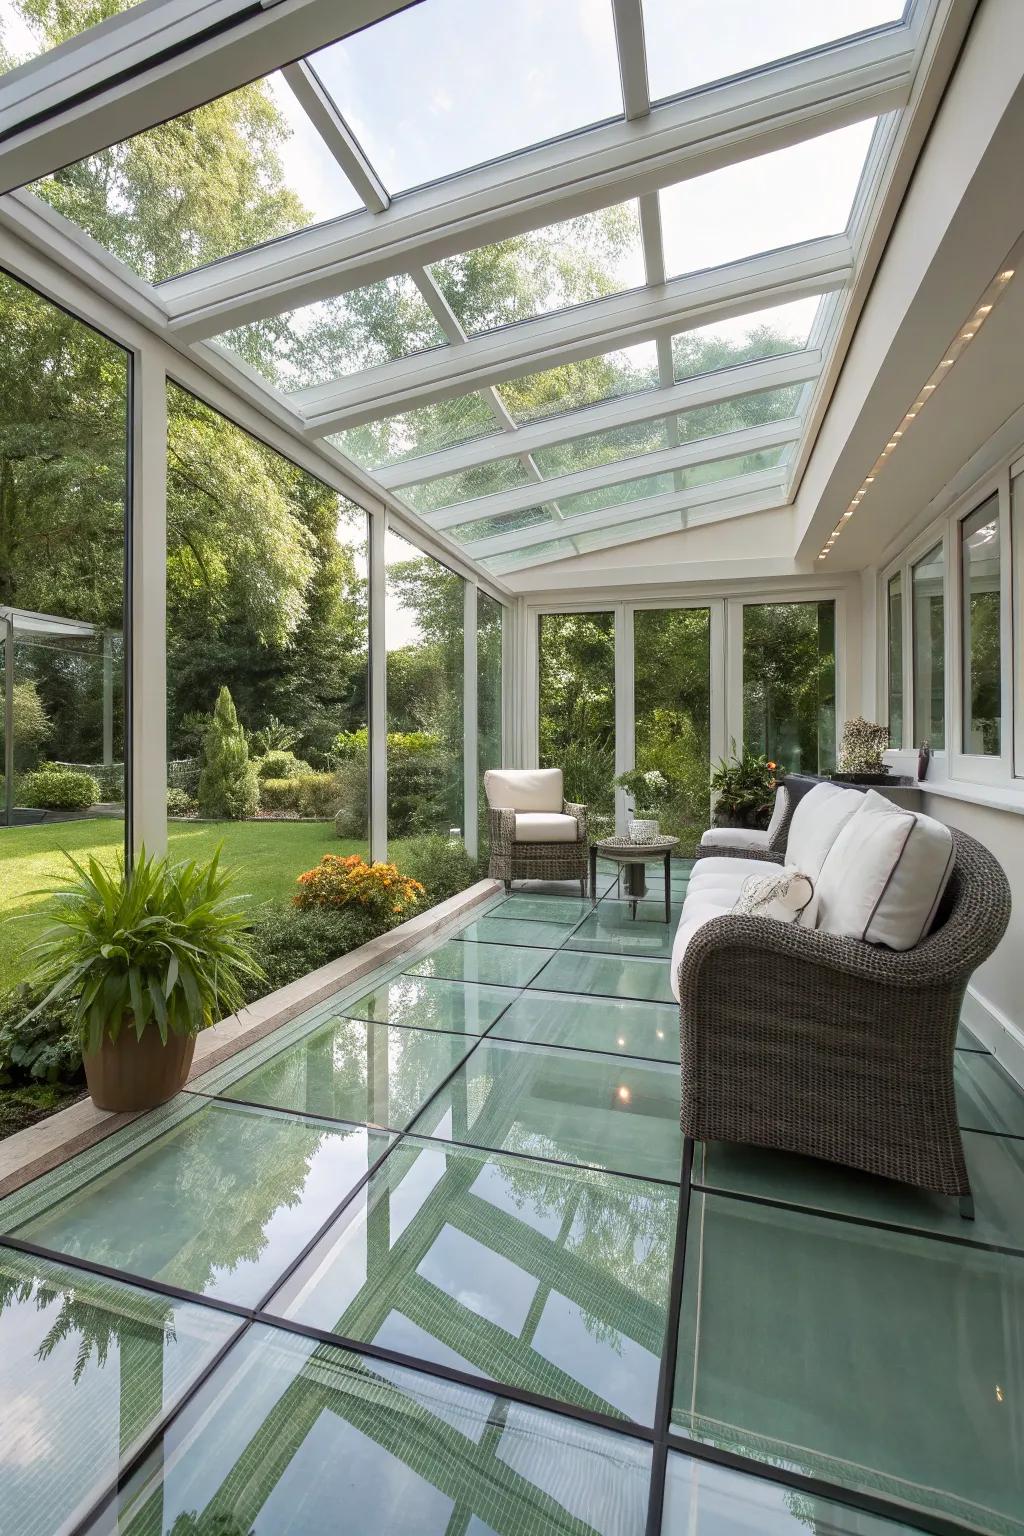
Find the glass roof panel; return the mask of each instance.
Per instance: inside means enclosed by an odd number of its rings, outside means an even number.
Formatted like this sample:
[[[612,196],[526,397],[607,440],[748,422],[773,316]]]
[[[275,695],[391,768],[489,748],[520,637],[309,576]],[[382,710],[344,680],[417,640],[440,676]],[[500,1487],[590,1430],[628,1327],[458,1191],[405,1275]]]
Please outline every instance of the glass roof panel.
[[[479,497],[519,487],[531,483],[531,476],[518,456],[496,460],[458,473],[418,483],[405,488],[400,495],[417,511],[424,513]]]
[[[688,411],[602,431],[534,451],[534,461],[545,477],[577,472],[681,444],[789,417],[797,410],[802,386],[796,385],[740,396]]]
[[[845,231],[876,121],[868,119],[748,160],[734,164],[661,190],[660,196],[666,271],[669,277],[714,267],[804,241]]]
[[[609,507],[627,503],[670,492],[681,492],[775,467],[783,463],[789,451],[789,444],[737,456],[710,461],[675,470],[640,477],[624,482],[558,498],[558,505],[563,517],[568,519],[589,514]]]
[[[688,330],[673,337],[673,367],[676,381],[744,363],[806,349],[822,298],[816,295]]]
[[[353,291],[240,327],[214,338],[218,344],[237,354],[277,387],[287,392],[310,387],[404,356],[445,345],[444,334],[411,278],[402,274]]]
[[[657,387],[659,382],[656,345],[652,342],[644,342],[633,346],[502,383],[496,386],[498,394],[516,422],[520,424],[585,407],[609,399]]]
[[[492,435],[503,440],[506,435],[499,431],[494,412],[479,392],[416,408],[408,412],[386,417],[332,436],[328,440],[364,468],[378,468],[393,465],[463,443]]]
[[[33,191],[145,279],[156,283],[363,206],[279,73],[249,85],[56,172],[31,186]]]
[[[334,103],[356,135],[385,186],[399,192],[620,114],[622,107],[611,7],[606,0],[508,0],[503,6],[478,0],[427,0],[314,54],[310,61]]]
[[[483,557],[480,563],[496,575],[528,564],[541,563],[577,553],[577,546],[573,539],[566,537],[520,549]]]
[[[466,331],[471,335],[644,285],[645,271],[637,204],[631,201],[536,230],[432,264],[430,272]]]
[[[557,515],[551,505],[547,504],[477,519],[448,529],[449,534],[459,542],[465,544],[520,529],[528,528],[557,521]]]
[[[791,55],[826,45],[862,31],[901,20],[904,8],[902,0],[770,0],[687,0],[684,21],[678,0],[642,0],[651,99],[656,100],[758,68]]]
[[[5,0],[0,20],[0,74],[43,54],[74,36],[78,36],[107,18],[134,8],[141,0],[94,0],[83,6],[47,6],[46,22],[38,20],[26,0]]]

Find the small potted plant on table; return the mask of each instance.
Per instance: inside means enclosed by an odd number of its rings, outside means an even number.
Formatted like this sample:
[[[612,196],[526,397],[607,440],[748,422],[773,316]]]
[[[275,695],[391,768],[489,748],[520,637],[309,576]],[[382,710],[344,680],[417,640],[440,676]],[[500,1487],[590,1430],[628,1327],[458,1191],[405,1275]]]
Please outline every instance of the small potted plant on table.
[[[619,775],[614,781],[616,786],[623,789],[632,802],[629,817],[629,834],[632,841],[638,843],[651,843],[656,841],[660,834],[659,814],[668,802],[670,791],[669,780],[657,769],[646,769],[634,768]]]
[[[147,857],[144,849],[130,870],[108,870],[91,857],[85,866],[67,855],[75,873],[52,891],[51,926],[32,949],[37,961],[31,983],[50,989],[29,1019],[62,993],[72,992],[89,1094],[100,1109],[123,1112],[148,1109],[166,1101],[182,1088],[190,1069],[197,1033],[243,1005],[243,978],[263,979],[252,953],[250,922],[237,906],[244,898],[230,894],[231,876],[219,868],[219,853],[207,865]]]
[[[844,727],[836,771],[830,777],[852,784],[870,784],[891,782],[890,772],[882,757],[889,745],[889,731],[887,726],[868,721],[862,717],[853,717],[847,721]]]

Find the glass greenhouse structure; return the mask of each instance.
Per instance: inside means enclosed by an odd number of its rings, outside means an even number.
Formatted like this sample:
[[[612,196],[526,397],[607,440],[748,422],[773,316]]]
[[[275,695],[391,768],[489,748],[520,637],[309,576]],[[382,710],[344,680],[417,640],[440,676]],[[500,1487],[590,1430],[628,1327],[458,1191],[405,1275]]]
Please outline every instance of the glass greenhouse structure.
[[[1003,0],[0,0],[0,1138],[0,1246],[0,1535],[23,1536],[740,1536],[1024,1533],[1024,664],[1024,184],[1024,5]],[[1012,897],[1006,933],[970,979],[949,1055],[976,1219],[965,1223],[944,1196],[799,1154],[681,1133],[677,925],[691,913],[704,833],[723,821],[722,774],[751,763],[770,788],[755,809],[766,834],[777,781],[853,777],[843,729],[860,718],[885,728],[884,768],[910,807],[994,854]],[[247,1010],[211,1029],[184,1092],[138,1119],[104,1117],[57,1058],[20,1045],[44,886],[77,862],[130,867],[144,852],[206,862],[217,853],[234,870],[267,977]],[[587,856],[571,879],[508,878],[489,770],[561,770],[557,805],[507,811],[585,817]],[[393,866],[421,890],[372,928],[348,914],[307,917],[302,882],[339,861]],[[629,771],[651,775],[667,858],[622,884],[639,802]],[[786,1007],[765,983],[746,1011],[751,1038]],[[237,766],[228,790],[212,769],[221,748]]]

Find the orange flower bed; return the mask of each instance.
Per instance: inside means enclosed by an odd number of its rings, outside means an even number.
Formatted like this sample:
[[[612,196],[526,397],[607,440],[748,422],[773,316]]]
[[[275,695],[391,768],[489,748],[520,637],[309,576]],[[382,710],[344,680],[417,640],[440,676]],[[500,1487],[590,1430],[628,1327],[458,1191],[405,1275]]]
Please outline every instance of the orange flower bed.
[[[335,908],[357,905],[390,922],[396,917],[401,917],[416,909],[425,889],[418,881],[402,875],[395,865],[376,862],[369,865],[358,853],[343,857],[327,853],[318,865],[300,875],[297,882],[299,888],[293,899],[298,908],[320,907]]]

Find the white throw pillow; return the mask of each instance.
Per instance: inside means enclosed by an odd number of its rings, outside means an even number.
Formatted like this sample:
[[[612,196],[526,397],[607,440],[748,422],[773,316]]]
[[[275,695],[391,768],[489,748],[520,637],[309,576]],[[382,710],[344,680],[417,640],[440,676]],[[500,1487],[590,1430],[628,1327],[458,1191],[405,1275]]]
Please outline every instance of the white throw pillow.
[[[929,931],[953,867],[956,850],[949,829],[932,818],[904,810],[873,791],[866,792],[859,809],[838,835],[821,871],[817,892],[817,929],[882,945],[901,952],[915,946]]]
[[[763,916],[787,923],[795,922],[801,913],[811,902],[814,892],[814,885],[810,877],[795,867],[788,866],[771,875],[753,875],[746,879],[733,910],[739,914]]]
[[[799,802],[794,812],[787,841],[786,855],[787,863],[805,872],[816,882],[831,848],[842,829],[860,807],[864,797],[859,791],[824,782],[814,786]]]

